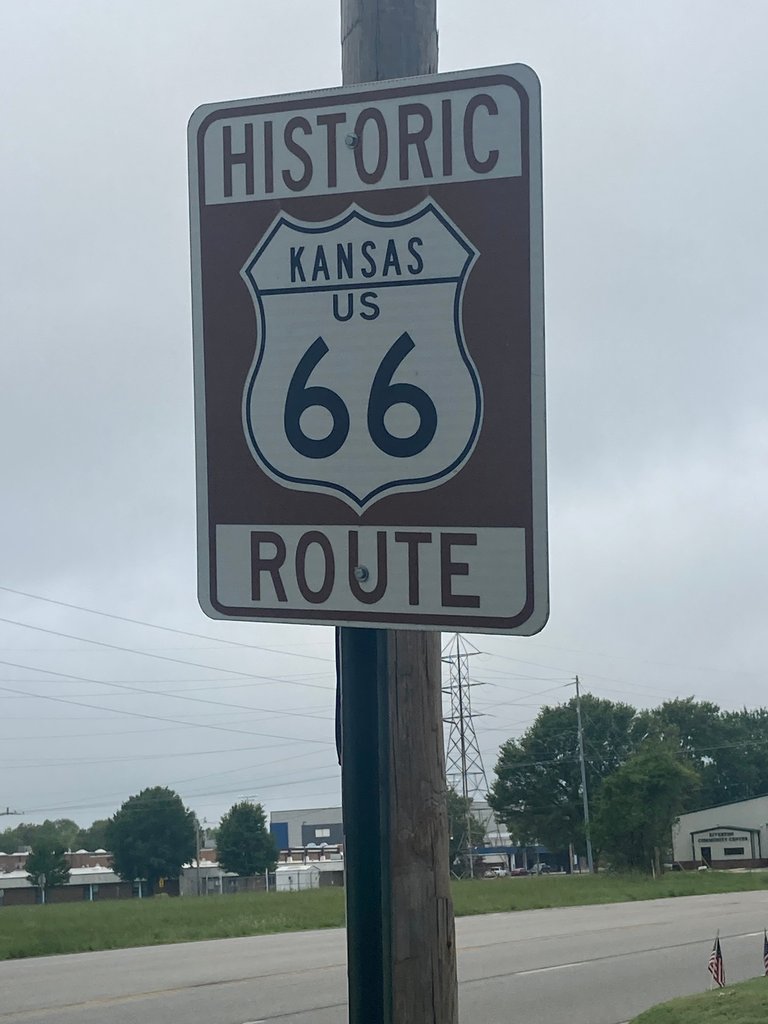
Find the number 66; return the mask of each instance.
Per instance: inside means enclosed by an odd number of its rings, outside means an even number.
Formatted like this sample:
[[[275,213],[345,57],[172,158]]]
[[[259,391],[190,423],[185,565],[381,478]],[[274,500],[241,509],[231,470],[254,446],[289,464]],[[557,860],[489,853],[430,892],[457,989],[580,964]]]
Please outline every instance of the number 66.
[[[408,332],[403,332],[386,353],[375,374],[368,399],[367,424],[371,440],[385,454],[398,458],[408,458],[419,454],[431,443],[437,429],[437,412],[434,404],[425,391],[413,384],[391,382],[394,373],[415,345]],[[339,451],[348,436],[350,424],[349,412],[340,395],[329,388],[315,385],[307,386],[308,378],[329,349],[322,337],[318,336],[299,361],[288,388],[284,413],[284,429],[289,442],[298,453],[313,460],[327,458]],[[412,406],[419,418],[419,426],[409,437],[398,437],[388,431],[384,422],[387,411],[396,404]],[[302,414],[311,407],[325,408],[331,416],[333,424],[328,434],[322,439],[309,438],[302,430],[300,422]]]

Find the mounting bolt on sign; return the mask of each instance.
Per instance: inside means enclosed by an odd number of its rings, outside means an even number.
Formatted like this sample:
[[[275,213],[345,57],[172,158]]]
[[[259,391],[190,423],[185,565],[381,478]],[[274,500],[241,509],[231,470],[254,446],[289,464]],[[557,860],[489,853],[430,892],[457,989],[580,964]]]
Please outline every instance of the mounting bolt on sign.
[[[200,601],[211,617],[369,626],[530,634],[542,629],[548,613],[547,569],[540,134],[538,81],[529,67],[513,65],[200,107],[189,122],[197,421]]]

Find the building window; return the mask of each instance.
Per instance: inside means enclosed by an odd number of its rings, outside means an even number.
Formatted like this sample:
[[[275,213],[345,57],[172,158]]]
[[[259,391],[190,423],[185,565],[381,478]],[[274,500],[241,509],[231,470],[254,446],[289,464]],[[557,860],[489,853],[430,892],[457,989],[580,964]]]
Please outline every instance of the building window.
[[[330,838],[330,828],[315,828],[315,838]]]
[[[725,847],[724,850],[724,856],[743,856],[745,852],[745,847]]]

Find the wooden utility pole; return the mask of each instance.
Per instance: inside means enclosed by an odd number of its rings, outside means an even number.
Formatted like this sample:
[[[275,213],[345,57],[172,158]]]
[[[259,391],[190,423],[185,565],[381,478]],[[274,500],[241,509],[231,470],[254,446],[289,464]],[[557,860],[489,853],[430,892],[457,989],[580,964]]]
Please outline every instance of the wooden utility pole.
[[[341,27],[343,84],[354,84],[394,78],[436,73],[438,64],[438,41],[436,21],[436,0],[341,0]]]
[[[440,633],[359,628],[339,629],[342,731],[342,781],[346,838],[347,916],[350,1024],[457,1024],[457,987],[453,912],[450,884],[441,694]],[[344,85],[437,72],[436,0],[341,0],[342,64]]]
[[[581,772],[584,821],[586,846],[588,869],[591,874],[594,870],[593,852],[591,840],[589,806],[584,748],[582,718],[581,713],[580,681],[578,675],[575,678],[578,739],[580,767]]]
[[[189,123],[189,152],[198,473],[199,591],[202,608],[212,617],[337,625],[351,1024],[456,1024],[457,991],[442,734],[440,628],[533,634],[543,627],[547,614],[543,313],[539,85],[532,69],[517,65],[437,75],[436,0],[341,0],[344,89],[199,106]],[[390,632],[403,625],[436,632]]]

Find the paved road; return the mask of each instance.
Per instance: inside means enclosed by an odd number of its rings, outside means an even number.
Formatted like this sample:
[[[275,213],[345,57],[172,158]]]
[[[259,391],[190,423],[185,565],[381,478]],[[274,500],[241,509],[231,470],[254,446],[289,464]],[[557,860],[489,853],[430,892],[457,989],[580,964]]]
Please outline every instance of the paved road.
[[[706,966],[715,930],[720,929],[727,979],[732,982],[762,973],[762,932],[768,921],[768,891],[462,918],[457,923],[462,1024],[621,1024],[654,1002],[708,988]],[[0,964],[0,1024],[305,1024],[341,1024],[346,1021],[344,932],[333,930],[51,957]]]

